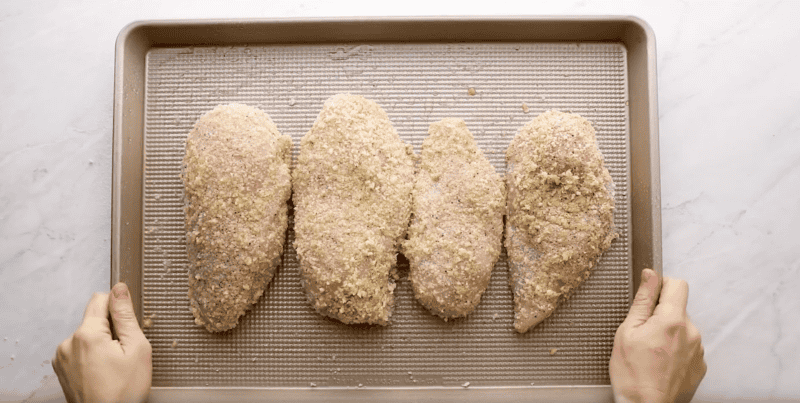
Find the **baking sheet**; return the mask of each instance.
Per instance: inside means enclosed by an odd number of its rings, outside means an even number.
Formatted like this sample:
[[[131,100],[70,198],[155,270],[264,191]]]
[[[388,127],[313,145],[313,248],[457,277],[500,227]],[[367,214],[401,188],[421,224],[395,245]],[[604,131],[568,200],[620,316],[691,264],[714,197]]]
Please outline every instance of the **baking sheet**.
[[[248,387],[331,389],[409,388],[432,387],[474,388],[608,385],[608,363],[615,330],[627,312],[634,276],[633,252],[631,186],[631,120],[628,49],[622,41],[591,42],[506,41],[474,41],[382,42],[247,43],[158,46],[144,51],[141,87],[129,88],[128,96],[142,95],[141,212],[140,317],[152,318],[153,326],[144,331],[153,346],[153,385],[157,387]],[[187,300],[187,266],[182,209],[182,188],[179,176],[185,138],[197,118],[218,104],[238,102],[261,108],[271,116],[282,133],[292,136],[296,158],[300,139],[311,126],[325,99],[340,92],[356,93],[378,102],[386,111],[401,137],[418,151],[429,124],[445,117],[464,118],[480,148],[499,172],[505,172],[504,151],[518,129],[541,112],[552,108],[581,114],[595,126],[600,147],[615,183],[615,223],[620,233],[591,276],[553,316],[522,336],[512,330],[513,308],[503,253],[480,305],[468,318],[445,322],[433,316],[415,301],[407,276],[407,261],[400,257],[400,279],[396,292],[396,309],[390,326],[349,326],[317,315],[309,306],[301,289],[291,221],[281,267],[262,299],[233,331],[212,335],[194,324]]]

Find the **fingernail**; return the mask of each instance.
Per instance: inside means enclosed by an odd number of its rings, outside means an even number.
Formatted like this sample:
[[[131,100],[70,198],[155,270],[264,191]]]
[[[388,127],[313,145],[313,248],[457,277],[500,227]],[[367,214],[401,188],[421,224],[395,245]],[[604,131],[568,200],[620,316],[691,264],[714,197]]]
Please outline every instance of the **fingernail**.
[[[642,278],[642,282],[644,283],[649,281],[652,277],[653,272],[652,271],[648,269],[644,269],[641,276]]]
[[[129,297],[129,294],[127,286],[123,283],[117,283],[112,289],[113,294],[116,299],[127,298]]]

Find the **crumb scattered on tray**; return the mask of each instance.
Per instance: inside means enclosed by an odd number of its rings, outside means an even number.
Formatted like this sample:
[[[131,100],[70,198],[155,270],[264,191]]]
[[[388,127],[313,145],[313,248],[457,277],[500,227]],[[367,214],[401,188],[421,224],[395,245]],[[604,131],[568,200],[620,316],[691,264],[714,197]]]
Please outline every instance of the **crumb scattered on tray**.
[[[554,348],[550,350],[550,355],[552,355],[557,354],[555,353],[559,350],[556,348]]]
[[[468,90],[468,95],[472,96],[476,95],[476,90],[472,87],[471,86]]]
[[[522,109],[525,114],[529,113],[529,108],[527,104],[525,103],[522,104]]]

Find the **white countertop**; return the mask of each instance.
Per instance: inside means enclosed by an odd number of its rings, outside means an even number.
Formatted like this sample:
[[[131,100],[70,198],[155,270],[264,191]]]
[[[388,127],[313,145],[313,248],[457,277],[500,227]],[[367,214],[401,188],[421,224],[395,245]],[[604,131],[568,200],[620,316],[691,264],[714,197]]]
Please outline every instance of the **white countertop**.
[[[690,285],[689,313],[703,335],[709,369],[696,400],[800,398],[800,118],[800,1],[692,2],[668,1],[650,5],[619,1],[525,2],[440,3],[412,0],[394,2],[278,1],[219,2],[213,5],[192,1],[170,2],[149,0],[130,3],[100,1],[0,2],[0,285],[0,402],[41,398],[59,389],[49,361],[58,343],[74,331],[81,319],[84,307],[92,291],[108,291],[110,259],[110,216],[114,43],[122,26],[141,19],[244,18],[411,15],[517,15],[600,14],[635,15],[647,21],[656,33],[658,57],[664,274],[687,280]]]

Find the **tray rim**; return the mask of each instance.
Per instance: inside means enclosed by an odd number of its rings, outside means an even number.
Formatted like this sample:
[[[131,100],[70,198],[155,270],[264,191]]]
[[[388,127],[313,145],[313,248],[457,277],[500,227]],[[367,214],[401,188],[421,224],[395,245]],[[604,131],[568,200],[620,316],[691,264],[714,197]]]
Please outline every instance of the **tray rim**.
[[[240,44],[245,43],[312,43],[357,41],[380,42],[405,40],[411,42],[531,41],[542,42],[618,42],[627,48],[630,151],[631,164],[630,170],[632,279],[630,299],[638,287],[641,270],[648,267],[662,273],[659,150],[655,34],[643,19],[632,16],[422,16],[416,17],[282,18],[274,19],[141,20],[130,23],[119,32],[115,47],[112,171],[111,246],[111,286],[120,281],[128,281],[137,316],[141,324],[141,267],[143,178],[141,174],[125,176],[125,172],[142,172],[143,142],[145,57],[150,49],[163,46]],[[440,387],[417,388],[397,387],[334,388],[299,388],[293,387],[223,388],[153,387],[150,401],[169,401],[179,396],[198,401],[218,400],[223,394],[241,401],[260,399],[267,396],[294,401],[312,401],[322,397],[334,400],[371,400],[378,398],[396,401],[411,399],[517,401],[612,401],[611,386],[590,386],[472,387],[468,395],[463,394],[464,388]],[[634,169],[634,155],[645,160],[643,169]],[[633,226],[633,220],[644,221],[645,231]],[[522,26],[533,29],[509,33],[508,29]],[[181,33],[192,39],[181,41]],[[130,141],[138,133],[141,141]],[[439,35],[431,37],[429,31],[434,31]],[[411,32],[413,27],[425,29]]]

